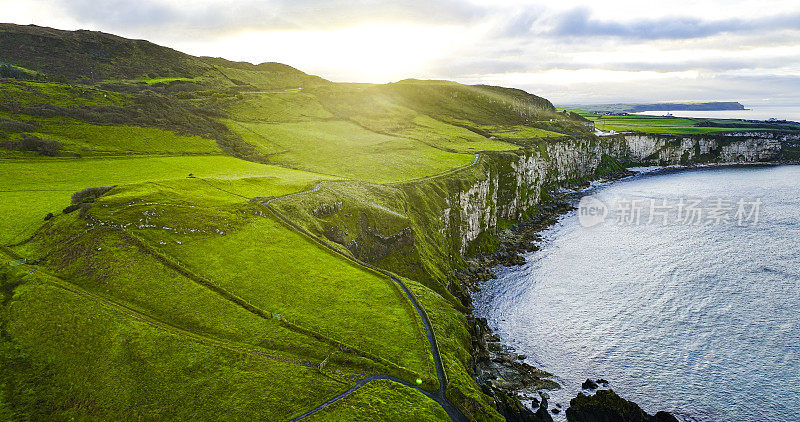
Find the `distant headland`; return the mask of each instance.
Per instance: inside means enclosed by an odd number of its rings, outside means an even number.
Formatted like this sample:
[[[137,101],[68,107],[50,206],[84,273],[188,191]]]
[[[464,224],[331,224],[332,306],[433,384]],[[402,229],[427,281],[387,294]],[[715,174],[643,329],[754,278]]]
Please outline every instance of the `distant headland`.
[[[651,111],[712,111],[735,110],[745,110],[745,108],[740,102],[722,102],[714,101],[712,102],[670,102],[648,103],[627,103],[605,104],[578,104],[562,105],[562,108],[583,110],[595,112],[620,113],[633,113]]]

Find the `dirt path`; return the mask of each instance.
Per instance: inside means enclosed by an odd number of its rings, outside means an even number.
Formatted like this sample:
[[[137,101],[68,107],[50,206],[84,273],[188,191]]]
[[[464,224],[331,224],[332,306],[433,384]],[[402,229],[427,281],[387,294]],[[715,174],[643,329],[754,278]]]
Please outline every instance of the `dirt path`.
[[[395,382],[416,390],[420,392],[440,404],[453,421],[468,421],[461,412],[456,408],[445,398],[446,404],[452,408],[450,409],[442,402],[439,396],[439,391],[435,392],[430,392],[401,379],[395,377],[383,375],[372,375],[358,381],[355,385],[346,391],[330,399],[316,408],[292,419],[288,422],[293,422],[301,420],[318,412],[324,409],[338,401],[348,396],[371,382],[381,380],[387,380]],[[461,416],[454,416],[457,414]]]
[[[361,266],[386,276],[400,288],[413,307],[424,325],[431,353],[433,358],[439,386],[436,391],[425,390],[404,380],[387,375],[371,375],[359,381],[352,387],[346,391],[326,401],[315,408],[291,420],[292,422],[301,420],[322,410],[348,396],[370,382],[378,380],[389,380],[417,390],[438,403],[448,415],[452,421],[459,422],[468,420],[460,410],[446,398],[447,377],[442,361],[439,346],[428,315],[406,284],[389,272],[371,265],[347,255],[311,233],[289,219],[271,205],[274,201],[308,194],[319,191],[324,183],[335,183],[344,181],[321,181],[312,188],[308,190],[285,195],[269,199],[261,203],[281,221],[295,231],[299,232],[305,236],[336,254]],[[447,176],[476,165],[480,158],[480,154],[476,152],[473,162],[465,166],[459,167],[440,174],[400,182],[388,183],[388,185],[397,185],[435,179]]]
[[[416,297],[403,282],[392,274],[386,271],[349,256],[309,232],[290,220],[269,204],[277,198],[261,203],[281,221],[292,229],[299,232],[305,236],[336,254],[361,266],[385,276],[394,282],[403,292],[414,308],[424,325],[431,353],[434,361],[439,387],[436,391],[429,391],[397,378],[386,375],[375,375],[366,378],[347,391],[323,403],[316,408],[293,419],[295,421],[302,419],[323,409],[351,394],[371,381],[381,379],[390,380],[418,390],[439,404],[445,411],[452,421],[459,422],[468,420],[460,410],[446,398],[447,376],[443,366],[438,343],[429,318],[425,310],[419,303]],[[319,189],[319,184],[314,189],[291,195],[298,195],[313,192]]]

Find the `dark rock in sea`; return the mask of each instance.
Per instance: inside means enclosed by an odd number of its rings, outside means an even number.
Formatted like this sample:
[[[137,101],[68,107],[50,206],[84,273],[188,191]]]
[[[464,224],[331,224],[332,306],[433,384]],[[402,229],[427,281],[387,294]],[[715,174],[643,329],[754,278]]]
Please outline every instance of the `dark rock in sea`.
[[[581,388],[585,390],[595,390],[599,387],[598,384],[590,379],[588,379],[581,384]]]
[[[539,421],[546,422],[553,422],[552,416],[548,413],[546,409],[540,407],[534,415]]]
[[[652,417],[651,422],[679,422],[677,418],[671,414],[667,412],[661,411],[659,411]]]
[[[540,406],[536,413],[533,412],[522,404],[517,397],[510,396],[500,389],[485,385],[482,388],[483,392],[493,398],[495,402],[495,407],[498,411],[504,417],[506,421],[517,422],[553,422],[552,417],[548,414],[546,409]]]
[[[525,360],[527,357],[527,355],[523,354],[518,354],[517,357],[518,360]]]
[[[552,422],[552,418],[548,412],[548,408],[549,404],[548,403],[549,395],[544,392],[539,392],[542,399],[540,405],[535,414],[541,421],[545,421]]]
[[[566,411],[567,422],[679,422],[674,416],[665,412],[659,412],[655,416],[647,414],[636,403],[623,399],[612,390],[599,390],[596,394],[588,396],[581,393],[570,401],[570,406]]]
[[[551,411],[553,414],[557,414],[560,413],[560,409],[556,408],[552,408],[554,409],[551,409]]]
[[[596,380],[597,383],[606,387],[609,385],[609,382],[606,380],[602,378],[600,378]]]
[[[538,408],[540,405],[540,401],[536,398],[532,398],[531,401],[531,408]]]

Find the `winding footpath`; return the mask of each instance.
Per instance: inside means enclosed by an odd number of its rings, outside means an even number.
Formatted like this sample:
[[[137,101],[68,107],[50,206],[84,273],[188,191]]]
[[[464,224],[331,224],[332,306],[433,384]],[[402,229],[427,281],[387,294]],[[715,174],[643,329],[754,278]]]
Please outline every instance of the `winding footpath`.
[[[349,256],[314,235],[290,220],[282,214],[267,201],[261,203],[281,221],[292,229],[304,235],[314,242],[340,256],[361,266],[386,276],[400,287],[406,297],[411,303],[424,325],[430,349],[434,362],[439,385],[439,389],[433,392],[425,390],[402,379],[386,375],[375,375],[366,377],[360,381],[352,388],[313,409],[291,420],[298,421],[325,408],[358,390],[369,382],[382,379],[394,381],[419,391],[438,403],[445,411],[453,422],[460,422],[468,420],[459,409],[447,399],[446,394],[447,377],[442,362],[439,346],[428,315],[406,284],[390,273],[386,271]],[[309,190],[304,193],[315,191]]]
[[[260,203],[286,225],[336,254],[363,267],[386,276],[398,286],[412,305],[424,325],[431,353],[434,361],[439,387],[436,391],[428,391],[407,381],[387,375],[370,375],[360,380],[352,387],[346,391],[328,400],[311,410],[294,418],[289,422],[299,421],[324,409],[353,393],[369,383],[378,380],[389,380],[417,390],[439,404],[450,418],[454,422],[468,421],[465,415],[446,397],[447,377],[443,364],[438,343],[430,320],[425,310],[405,283],[388,271],[376,267],[344,253],[292,221],[271,205],[277,200],[318,192],[324,182],[320,182],[311,189],[270,199]],[[433,179],[446,176],[473,166],[478,163],[480,155],[476,153],[472,163],[440,174],[402,182],[392,183],[392,185],[416,182]]]

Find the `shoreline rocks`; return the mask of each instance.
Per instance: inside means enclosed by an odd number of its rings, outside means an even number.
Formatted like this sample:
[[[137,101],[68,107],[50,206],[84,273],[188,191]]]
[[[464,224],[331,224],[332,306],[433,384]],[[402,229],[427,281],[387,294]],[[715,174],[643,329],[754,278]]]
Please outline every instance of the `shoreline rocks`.
[[[509,421],[536,422],[549,422],[553,420],[550,412],[557,414],[564,411],[569,422],[626,422],[630,421],[663,422],[678,422],[673,415],[661,411],[654,415],[648,415],[636,404],[621,398],[611,390],[604,390],[609,384],[606,379],[588,380],[581,385],[584,390],[597,392],[591,396],[581,393],[570,401],[570,407],[563,411],[560,405],[549,410],[548,395],[543,391],[561,388],[559,384],[551,379],[552,375],[524,362],[526,356],[515,353],[514,349],[502,343],[500,337],[492,332],[485,318],[476,318],[470,311],[467,315],[472,340],[474,377],[483,392],[494,399],[496,409]],[[498,266],[512,266],[525,264],[525,259],[521,254],[538,250],[534,242],[541,240],[540,232],[555,223],[561,215],[573,209],[567,200],[582,188],[589,186],[589,182],[584,182],[569,189],[549,192],[551,200],[540,205],[540,212],[530,220],[515,225],[498,234],[499,245],[491,255],[482,255],[469,259],[470,267],[455,274],[470,293],[479,290],[481,283],[495,277],[493,269]],[[616,180],[635,174],[626,170],[609,176],[608,180]],[[471,295],[467,294],[461,301],[472,310]],[[533,412],[520,401],[520,396],[530,399]],[[534,394],[540,395],[541,401],[535,399]]]

